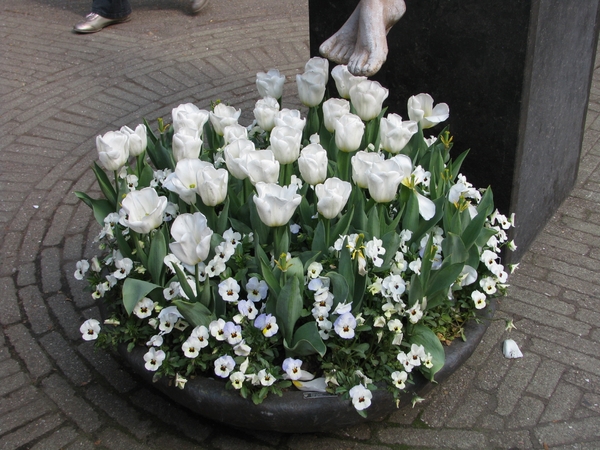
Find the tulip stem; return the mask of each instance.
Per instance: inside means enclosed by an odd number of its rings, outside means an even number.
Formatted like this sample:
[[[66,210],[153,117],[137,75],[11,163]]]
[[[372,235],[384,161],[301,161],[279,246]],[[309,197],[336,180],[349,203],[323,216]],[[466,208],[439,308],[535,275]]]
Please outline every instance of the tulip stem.
[[[286,223],[286,225],[276,227],[273,229],[274,233],[274,254],[275,260],[279,260],[282,254],[287,254],[289,249],[289,241],[290,243],[289,234],[289,227]]]
[[[115,183],[116,201],[117,211],[118,211],[120,203],[119,183],[119,180],[118,173],[115,169],[114,174]]]
[[[351,182],[351,158],[355,152],[346,152],[340,151],[337,156],[338,176],[342,181],[346,181]]]

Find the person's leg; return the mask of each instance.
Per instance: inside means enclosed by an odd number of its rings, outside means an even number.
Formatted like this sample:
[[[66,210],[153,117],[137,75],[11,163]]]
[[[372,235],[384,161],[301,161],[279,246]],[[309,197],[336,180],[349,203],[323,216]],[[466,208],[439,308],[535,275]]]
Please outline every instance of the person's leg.
[[[126,17],[131,14],[131,8],[129,0],[93,0],[92,7],[92,12],[101,16],[105,18],[112,19],[121,19]]]

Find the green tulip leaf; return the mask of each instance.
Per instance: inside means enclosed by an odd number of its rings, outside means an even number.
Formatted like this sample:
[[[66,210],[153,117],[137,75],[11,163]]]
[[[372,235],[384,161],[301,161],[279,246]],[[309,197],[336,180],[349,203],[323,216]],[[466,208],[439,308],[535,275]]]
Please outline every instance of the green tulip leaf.
[[[93,199],[86,194],[82,192],[76,191],[75,195],[93,210],[94,217],[99,224],[103,227],[105,225],[104,220],[107,215],[115,211],[113,206],[108,200],[104,199]]]
[[[206,306],[198,302],[189,302],[179,299],[174,299],[171,303],[176,306],[178,310],[193,327],[202,326],[208,327],[211,322],[216,319],[216,318]]]
[[[303,304],[300,288],[300,282],[296,276],[290,277],[278,296],[275,310],[276,314],[277,322],[283,331],[283,335],[287,342],[291,342],[296,322],[301,316]]]
[[[327,348],[319,334],[318,329],[315,322],[308,322],[297,329],[293,337],[292,345],[288,347],[286,339],[284,342],[284,346],[286,350],[286,354],[291,357],[294,356],[306,356],[318,353],[321,357],[325,355]]]
[[[102,192],[105,197],[113,206],[113,211],[115,211],[117,206],[117,194],[114,188],[107,175],[101,167],[95,162],[94,163],[92,169],[95,175],[100,188]]]
[[[440,341],[433,331],[426,326],[419,324],[414,324],[413,331],[409,341],[412,344],[423,345],[425,352],[431,354],[433,366],[427,370],[423,365],[420,367],[421,371],[430,381],[434,381],[434,375],[444,366],[445,360],[445,351]]]
[[[148,269],[154,282],[163,285],[162,280],[165,270],[164,259],[167,254],[167,244],[165,240],[163,232],[157,229],[152,238],[148,258]]]
[[[319,221],[314,233],[311,249],[316,252],[319,252],[323,253],[327,251],[328,247],[326,240],[325,231],[325,226],[323,221]]]
[[[349,301],[349,293],[350,291],[347,279],[339,273],[331,271],[333,272],[329,272],[324,276],[330,278],[331,284],[331,290],[334,297],[332,306],[330,310],[334,310],[339,303],[343,303]]]
[[[153,290],[161,287],[161,286],[141,280],[132,278],[126,278],[123,284],[122,293],[122,298],[123,304],[128,315],[130,315],[138,302],[149,294]]]

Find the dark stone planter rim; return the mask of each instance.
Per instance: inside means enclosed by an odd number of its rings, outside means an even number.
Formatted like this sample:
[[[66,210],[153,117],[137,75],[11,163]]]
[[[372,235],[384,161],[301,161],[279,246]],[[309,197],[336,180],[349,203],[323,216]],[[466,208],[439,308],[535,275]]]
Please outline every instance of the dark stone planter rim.
[[[237,391],[225,389],[224,381],[200,376],[188,380],[183,390],[175,387],[173,381],[164,377],[152,383],[154,373],[145,370],[143,356],[147,350],[142,347],[138,347],[127,353],[126,346],[122,345],[118,348],[120,354],[137,374],[171,399],[201,416],[232,427],[292,433],[320,432],[358,424],[367,421],[381,421],[396,409],[396,405],[390,393],[384,389],[379,389],[373,393],[372,405],[366,410],[368,418],[364,419],[356,412],[350,401],[333,396],[306,398],[305,393],[297,390],[286,391],[282,397],[272,395],[259,405],[254,405],[251,400],[242,398]],[[414,393],[423,396],[437,384],[444,381],[462,365],[472,355],[485,333],[496,308],[496,301],[491,301],[487,308],[479,314],[479,321],[471,320],[465,327],[466,342],[459,339],[454,340],[450,346],[445,347],[446,359],[444,367],[435,375],[435,383],[427,381],[420,373],[413,373],[414,384],[407,384],[407,390],[401,395],[400,408],[410,405]]]

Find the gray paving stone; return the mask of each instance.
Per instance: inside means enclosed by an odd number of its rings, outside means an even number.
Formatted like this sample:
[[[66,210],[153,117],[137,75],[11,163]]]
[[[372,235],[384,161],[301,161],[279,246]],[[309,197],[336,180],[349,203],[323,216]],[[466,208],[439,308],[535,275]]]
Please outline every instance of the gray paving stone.
[[[92,380],[92,375],[89,370],[73,349],[69,346],[66,340],[57,332],[52,332],[39,339],[40,343],[54,360],[60,369],[71,382],[78,386],[84,385],[88,383]]]
[[[110,428],[102,431],[99,435],[99,439],[95,443],[95,445],[100,445],[111,450],[145,450],[149,448],[145,443],[141,443],[130,436],[114,428]]]
[[[487,441],[484,434],[476,431],[443,429],[441,430],[420,430],[392,428],[388,428],[378,432],[378,437],[383,443],[397,445],[420,446],[431,448],[476,449],[481,449],[486,447]]]
[[[77,439],[79,435],[75,429],[68,426],[66,426],[56,430],[49,436],[45,438],[38,441],[35,445],[31,447],[31,450],[63,449],[67,445],[71,443]]]
[[[495,412],[503,416],[509,416],[519,401],[522,394],[526,389],[536,370],[540,362],[540,357],[534,354],[527,353],[525,357],[517,360],[512,360],[510,367],[498,389],[497,394],[498,404]]]
[[[544,398],[550,398],[556,387],[562,375],[565,370],[565,366],[554,361],[546,359],[543,359],[534,376],[527,388],[527,392],[537,395]]]
[[[538,399],[524,395],[519,400],[513,413],[509,415],[506,420],[506,426],[510,429],[521,429],[536,426],[540,417],[544,411],[545,404]]]
[[[52,415],[44,416],[29,424],[9,434],[2,437],[2,448],[7,450],[21,448],[54,429],[60,426],[65,420],[58,414],[54,414]]]
[[[574,386],[566,383],[559,385],[553,394],[541,418],[541,422],[549,422],[564,421],[570,419],[573,412],[579,403],[582,395],[581,390]]]
[[[382,445],[362,443],[326,437],[321,437],[313,435],[292,435],[285,446],[291,450],[333,450],[337,449],[360,450],[383,450],[388,448]],[[244,447],[244,441],[227,436],[212,441],[217,448],[222,449],[227,449],[230,441],[234,446],[233,448],[242,450],[249,447]],[[250,448],[258,450],[269,448],[265,446],[256,445]]]
[[[2,310],[2,314],[0,314],[0,324],[7,325],[15,323],[21,320],[21,314],[18,305],[16,291],[12,278],[4,277],[0,279],[0,307]]]
[[[545,444],[551,447],[561,445],[579,443],[595,439],[597,439],[600,426],[600,418],[597,416],[583,419],[564,422],[554,423],[538,426],[534,432],[539,444]]]
[[[47,374],[52,370],[52,366],[50,362],[39,346],[23,324],[17,324],[5,329],[5,333],[16,352],[25,364],[30,375],[35,379],[40,378]]]
[[[124,427],[138,439],[143,439],[149,436],[153,432],[151,422],[142,416],[121,397],[96,384],[88,387],[85,392],[88,399]]]
[[[84,433],[92,433],[101,427],[102,423],[98,415],[90,405],[76,393],[70,385],[62,378],[58,375],[54,374],[42,381],[42,386],[45,394],[57,404],[63,414],[76,424]]]
[[[18,268],[17,285],[18,287],[28,286],[37,283],[36,270],[35,263],[31,262],[32,263],[27,263],[22,265]]]
[[[19,408],[9,413],[8,412],[0,416],[0,435],[4,435],[52,411],[52,407],[49,403],[40,398],[39,402],[26,404]]]
[[[114,357],[105,350],[94,347],[93,342],[84,342],[78,346],[78,351],[93,365],[95,370],[101,375],[120,393],[125,393],[131,391],[139,384],[133,379],[128,370],[115,361]],[[77,330],[80,340],[81,336]]]
[[[37,287],[32,285],[21,289],[17,292],[20,299],[32,330],[36,334],[42,334],[52,329],[53,325],[51,320],[45,303]]]
[[[52,293],[62,289],[60,265],[60,249],[53,247],[45,248],[41,253],[42,286],[44,294]]]
[[[77,341],[81,340],[81,334],[79,329],[83,321],[79,313],[76,311],[72,300],[68,299],[64,294],[60,293],[51,297],[46,301],[53,315],[58,320],[61,330],[69,340]]]

